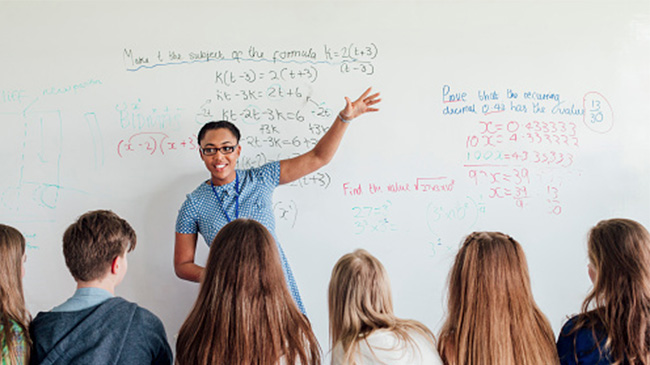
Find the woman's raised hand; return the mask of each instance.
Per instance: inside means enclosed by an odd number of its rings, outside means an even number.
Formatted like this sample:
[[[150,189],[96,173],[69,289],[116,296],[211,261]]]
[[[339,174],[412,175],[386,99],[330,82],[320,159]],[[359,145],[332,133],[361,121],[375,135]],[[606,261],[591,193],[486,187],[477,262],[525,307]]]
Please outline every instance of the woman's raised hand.
[[[344,109],[340,112],[339,116],[344,122],[348,122],[357,117],[367,112],[375,112],[379,110],[379,109],[372,106],[382,101],[379,97],[379,93],[370,94],[372,88],[368,88],[358,99],[353,102],[347,97],[345,97],[346,105]]]

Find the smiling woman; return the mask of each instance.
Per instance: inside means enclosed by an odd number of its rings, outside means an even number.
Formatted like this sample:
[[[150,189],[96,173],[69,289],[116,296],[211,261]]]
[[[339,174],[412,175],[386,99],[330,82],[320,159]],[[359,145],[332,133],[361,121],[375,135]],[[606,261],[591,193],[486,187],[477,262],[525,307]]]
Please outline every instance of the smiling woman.
[[[200,156],[211,175],[210,179],[203,182],[191,193],[187,197],[180,210],[177,218],[174,260],[174,267],[177,276],[186,280],[199,282],[205,269],[195,264],[197,234],[201,234],[210,246],[220,229],[232,220],[239,218],[253,219],[263,224],[278,242],[275,232],[275,220],[272,207],[272,195],[276,186],[294,181],[317,170],[327,164],[333,157],[351,120],[367,112],[378,111],[372,106],[380,102],[379,93],[370,94],[370,87],[354,102],[346,97],[346,106],[337,116],[332,126],[311,151],[294,158],[269,163],[260,167],[246,170],[237,170],[236,166],[241,150],[239,143],[241,136],[237,126],[227,121],[209,122],[202,127],[198,135]],[[305,311],[294,277],[282,247],[278,244],[278,248],[285,277],[289,290],[301,311]]]

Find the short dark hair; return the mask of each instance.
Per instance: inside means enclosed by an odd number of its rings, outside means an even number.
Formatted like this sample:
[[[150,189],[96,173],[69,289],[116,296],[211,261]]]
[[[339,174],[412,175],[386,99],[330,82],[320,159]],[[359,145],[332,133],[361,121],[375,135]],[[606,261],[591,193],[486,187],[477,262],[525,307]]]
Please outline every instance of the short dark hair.
[[[75,222],[68,227],[63,236],[63,251],[66,264],[73,277],[79,281],[92,281],[103,277],[108,271],[112,262],[115,258],[133,250],[136,245],[136,236],[135,232],[128,222],[109,210],[98,210],[88,212],[79,217]]]
[[[223,120],[221,121],[212,121],[207,123],[200,129],[197,140],[200,146],[202,140],[207,132],[211,130],[219,129],[224,128],[229,130],[235,137],[238,143],[240,139],[241,135],[239,129],[232,123],[228,121]]]

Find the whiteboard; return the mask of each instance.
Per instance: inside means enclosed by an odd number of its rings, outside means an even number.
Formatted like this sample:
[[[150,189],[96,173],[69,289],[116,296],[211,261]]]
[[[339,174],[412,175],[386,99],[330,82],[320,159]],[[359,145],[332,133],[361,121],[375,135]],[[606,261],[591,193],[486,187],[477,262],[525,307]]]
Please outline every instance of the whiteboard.
[[[0,147],[0,221],[18,227],[29,240],[25,293],[32,315],[61,303],[75,290],[61,253],[61,234],[80,214],[93,209],[111,209],[129,221],[138,234],[138,247],[129,256],[129,272],[116,293],[153,311],[163,320],[171,345],[196,296],[198,286],[174,277],[172,262],[175,218],[184,197],[209,176],[196,150],[195,136],[204,121],[226,119],[233,121],[243,130],[241,169],[307,152],[320,137],[344,104],[343,96],[356,97],[369,85],[383,94],[380,112],[354,120],[334,160],[322,170],[275,191],[274,202],[278,236],[290,262],[315,331],[324,351],[328,350],[326,291],[331,270],[338,257],[361,246],[379,258],[389,270],[397,315],[420,320],[437,332],[444,316],[446,279],[462,237],[475,230],[502,230],[521,242],[527,254],[535,298],[557,332],[568,314],[576,313],[590,285],[586,272],[586,233],[599,219],[625,216],[650,227],[650,8],[648,1],[345,2],[299,1],[225,2],[1,2]],[[200,240],[197,261],[205,262],[207,247]]]

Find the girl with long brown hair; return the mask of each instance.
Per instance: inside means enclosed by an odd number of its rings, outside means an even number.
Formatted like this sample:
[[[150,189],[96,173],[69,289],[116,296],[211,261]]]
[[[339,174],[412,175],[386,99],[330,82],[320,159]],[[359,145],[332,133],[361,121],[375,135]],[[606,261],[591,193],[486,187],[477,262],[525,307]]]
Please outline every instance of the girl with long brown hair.
[[[474,232],[467,237],[456,256],[455,262],[450,272],[447,315],[439,336],[438,349],[445,364],[454,365],[549,365],[558,363],[553,331],[548,321],[536,304],[533,298],[525,255],[519,243],[509,236],[498,232]]]
[[[298,308],[287,287],[276,243],[267,229],[257,221],[246,219],[235,219],[220,230],[211,246],[198,297],[188,317],[180,329],[176,345],[177,363],[181,365],[234,364],[321,364],[320,349],[309,322]]]
[[[28,328],[31,317],[25,306],[22,282],[24,274],[24,266],[26,242],[22,234],[14,228],[0,223],[0,346],[2,352],[0,358],[2,364],[28,364],[31,344]]]
[[[583,302],[581,313],[568,321],[564,326],[559,337],[557,346],[562,364],[650,364],[650,234],[642,225],[635,221],[627,219],[611,219],[602,221],[590,230],[588,239],[589,275],[593,283],[593,287]]]
[[[330,333],[332,345],[332,364],[402,364],[409,365],[426,364],[430,365],[441,364],[440,358],[435,348],[434,337],[430,330],[420,322],[398,318],[393,314],[392,298],[387,274],[381,262],[365,250],[359,249],[340,258],[333,269],[328,294]]]

